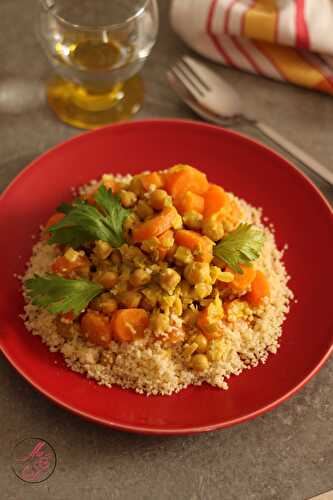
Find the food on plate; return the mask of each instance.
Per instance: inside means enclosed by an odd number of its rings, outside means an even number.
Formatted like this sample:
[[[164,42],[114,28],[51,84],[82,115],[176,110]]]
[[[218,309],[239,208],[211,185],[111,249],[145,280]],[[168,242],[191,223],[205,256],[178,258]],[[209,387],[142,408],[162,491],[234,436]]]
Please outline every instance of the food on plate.
[[[282,260],[283,253],[276,248],[273,230],[261,222],[261,210],[255,208],[218,185],[210,183],[205,174],[193,166],[178,164],[166,170],[125,176],[104,174],[101,179],[80,188],[76,198],[59,206],[42,228],[40,241],[35,245],[22,283],[26,302],[24,319],[28,330],[41,337],[51,351],[61,351],[69,368],[110,387],[114,384],[142,393],[170,395],[192,384],[199,385],[205,382],[226,390],[230,376],[265,362],[269,354],[277,352],[282,325],[288,311],[292,293],[287,285],[289,279]]]

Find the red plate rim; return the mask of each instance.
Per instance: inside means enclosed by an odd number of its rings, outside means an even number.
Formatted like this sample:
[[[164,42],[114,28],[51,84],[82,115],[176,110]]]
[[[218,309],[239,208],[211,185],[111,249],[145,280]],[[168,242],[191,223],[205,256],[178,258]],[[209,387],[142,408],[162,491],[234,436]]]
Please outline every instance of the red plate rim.
[[[172,429],[135,425],[122,424],[91,415],[69,405],[54,396],[26,375],[11,357],[4,347],[0,345],[0,350],[16,371],[36,389],[59,406],[65,408],[71,412],[93,422],[116,429],[129,432],[154,435],[185,435],[211,431],[229,427],[251,420],[274,409],[299,391],[303,386],[309,382],[322,367],[333,351],[333,341],[330,347],[310,373],[298,384],[293,387],[290,391],[271,403],[255,411],[234,419],[212,425],[208,425],[192,427],[184,427]],[[223,132],[228,135],[236,136],[265,150],[271,155],[276,157],[283,161],[284,165],[294,175],[298,176],[321,200],[329,211],[333,222],[333,209],[318,187],[308,177],[285,158],[270,147],[253,138],[239,132],[214,125],[186,119],[145,119],[108,125],[105,127],[82,133],[56,145],[37,157],[14,178],[0,195],[0,207],[7,194],[21,178],[27,175],[41,159],[45,158],[52,152],[69,144],[83,140],[86,135],[98,134],[101,130],[122,128],[123,129],[132,128],[154,124],[187,124],[195,127],[216,130],[223,128]]]

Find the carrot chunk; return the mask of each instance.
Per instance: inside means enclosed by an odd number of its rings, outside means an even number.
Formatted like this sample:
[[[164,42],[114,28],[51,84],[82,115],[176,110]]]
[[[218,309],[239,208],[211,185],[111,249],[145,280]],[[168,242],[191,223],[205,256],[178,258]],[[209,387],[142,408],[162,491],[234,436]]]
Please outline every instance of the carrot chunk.
[[[73,261],[68,260],[65,256],[60,256],[56,258],[52,265],[52,272],[56,274],[60,275],[64,277],[69,277],[70,273],[77,269],[88,266],[89,268],[89,260],[84,256],[80,255]]]
[[[186,165],[177,165],[171,168],[165,175],[165,190],[172,196],[174,200],[179,199],[188,191],[191,191],[199,195],[203,195],[207,191],[209,184],[206,175],[193,167]]]
[[[65,214],[61,212],[55,212],[48,220],[44,228],[45,230],[58,223],[65,217]]]
[[[88,204],[93,205],[95,206],[96,204],[96,200],[95,202],[94,196],[96,193],[98,189],[100,184],[97,185],[91,188],[85,193],[80,195],[80,199],[81,199],[87,202]]]
[[[161,175],[157,172],[153,172],[148,174],[143,174],[140,178],[142,184],[145,190],[148,191],[150,186],[153,185],[157,188],[159,188],[163,187],[163,180]]]
[[[47,230],[52,226],[60,222],[65,216],[65,214],[60,212],[55,212],[48,220],[45,225],[44,228],[44,234],[43,239],[47,240],[51,237],[51,233],[48,231]]]
[[[210,324],[208,313],[208,307],[206,307],[198,313],[197,319],[196,323],[199,328],[203,331],[205,331]]]
[[[184,195],[179,198],[175,199],[175,205],[177,209],[182,215],[187,212],[194,211],[198,212],[198,213],[202,214],[204,210],[204,206],[205,202],[203,197],[191,191],[187,191]]]
[[[144,222],[135,228],[133,232],[133,240],[135,243],[142,242],[146,240],[160,235],[171,228],[175,217],[177,215],[175,208],[167,207],[158,215]]]
[[[194,231],[184,229],[180,229],[175,232],[175,240],[178,245],[184,246],[190,249],[194,254],[198,261],[205,262],[210,262],[213,257],[212,249],[213,251],[213,242],[209,238],[205,237]]]
[[[204,199],[204,218],[207,218],[214,214],[218,212],[223,208],[227,206],[229,199],[227,194],[222,187],[217,185],[211,184],[208,190],[205,194]]]
[[[211,340],[222,337],[222,328],[218,325],[219,317],[213,315],[212,318],[211,313],[209,306],[201,310],[198,314],[196,323],[207,339]]]
[[[100,186],[103,185],[107,190],[111,189],[113,194],[116,194],[121,188],[121,184],[115,181],[113,178],[105,176],[105,178],[97,184],[92,187],[85,193],[81,195],[80,196],[81,199],[86,201],[88,204],[93,205],[95,206],[96,204],[94,197]]]
[[[121,188],[121,187],[120,183],[116,182],[113,178],[107,178],[107,177],[103,179],[102,183],[105,187],[107,190],[111,189],[113,194],[117,193]]]
[[[66,322],[73,322],[75,318],[73,311],[69,311],[66,313],[60,314],[60,317]]]
[[[252,306],[258,306],[263,298],[270,295],[270,288],[269,283],[264,273],[258,270],[254,279],[251,285],[251,290],[247,294],[245,298]]]
[[[239,273],[236,273],[227,267],[224,271],[230,272],[234,274],[234,278],[230,285],[232,289],[235,293],[239,293],[247,290],[256,277],[256,272],[255,268],[251,266],[247,266],[243,264],[240,264],[241,269],[243,270],[243,274]]]
[[[132,308],[128,309],[122,309],[118,310],[113,314],[111,322],[112,333],[113,333],[115,339],[121,342],[129,342],[133,341],[137,337],[141,337],[148,325],[149,321],[147,312],[143,309],[137,308]]]
[[[164,260],[165,257],[167,253],[170,248],[170,241],[174,241],[173,238],[174,238],[172,230],[167,230],[167,231],[162,234],[162,235],[158,237],[159,243],[158,247],[160,260]]]
[[[82,332],[89,342],[106,347],[110,344],[112,337],[111,323],[108,317],[96,311],[88,311],[82,316],[80,324]]]

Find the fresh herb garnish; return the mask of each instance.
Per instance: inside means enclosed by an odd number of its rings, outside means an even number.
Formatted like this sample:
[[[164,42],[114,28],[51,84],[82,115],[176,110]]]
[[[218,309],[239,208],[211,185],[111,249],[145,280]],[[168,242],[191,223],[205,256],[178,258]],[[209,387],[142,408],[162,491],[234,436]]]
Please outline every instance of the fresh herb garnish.
[[[255,260],[259,257],[264,241],[264,233],[252,225],[247,223],[241,223],[235,230],[227,234],[214,248],[214,255],[226,262],[229,267],[235,272],[243,274],[240,264],[250,265],[251,261]]]
[[[111,190],[107,190],[102,184],[94,196],[98,208],[89,204],[85,201],[81,200],[74,200],[71,205],[64,203],[58,207],[58,211],[65,213],[65,217],[59,222],[48,229],[52,236],[49,240],[49,244],[70,244],[74,249],[89,241],[96,240],[102,240],[108,242],[114,247],[119,247],[124,243],[123,230],[123,226],[124,220],[128,217],[130,210],[123,208],[120,199],[119,195],[113,195]]]
[[[60,212],[65,214],[67,215],[73,208],[76,205],[79,200],[80,199],[75,199],[71,204],[67,203],[62,203],[57,207],[56,212]]]
[[[36,275],[32,278],[25,281],[24,285],[27,294],[30,298],[33,304],[46,309],[50,312],[56,314],[69,312],[72,311],[75,317],[79,315],[87,306],[91,300],[101,293],[103,289],[102,285],[89,281],[80,279],[74,280],[68,279],[52,274],[48,274],[42,277]]]

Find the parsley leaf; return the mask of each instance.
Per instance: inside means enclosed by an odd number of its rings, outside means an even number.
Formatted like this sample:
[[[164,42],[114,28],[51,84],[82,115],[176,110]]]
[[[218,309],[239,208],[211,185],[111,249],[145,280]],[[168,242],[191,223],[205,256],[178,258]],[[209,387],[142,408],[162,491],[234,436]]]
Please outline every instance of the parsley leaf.
[[[68,214],[74,207],[82,205],[85,205],[86,203],[85,201],[80,199],[81,198],[76,198],[70,203],[65,203],[67,202],[62,203],[58,206],[56,210],[57,212],[61,212],[65,214]]]
[[[86,201],[78,200],[74,200],[73,205],[63,204],[57,209],[65,213],[65,217],[59,222],[48,229],[52,235],[48,243],[70,244],[74,249],[89,241],[96,240],[102,240],[108,242],[114,247],[119,247],[124,243],[123,232],[123,226],[124,220],[128,217],[130,210],[123,208],[118,195],[113,195],[111,190],[107,190],[102,184],[94,196],[99,208],[88,204]]]
[[[241,223],[236,229],[225,236],[214,248],[214,255],[219,258],[225,261],[232,270],[238,273],[243,274],[240,264],[244,264],[248,265],[259,257],[264,241],[264,233],[252,225],[245,223]]]
[[[57,207],[56,212],[60,212],[66,214],[67,214],[72,210],[73,206],[70,204],[66,203],[62,203]]]
[[[42,277],[36,275],[32,278],[25,281],[24,285],[27,295],[31,298],[32,304],[42,307],[55,314],[68,312],[72,311],[77,317],[87,306],[91,300],[103,291],[103,287],[96,283],[81,279],[75,280],[66,279],[62,277],[52,274],[47,274]]]

